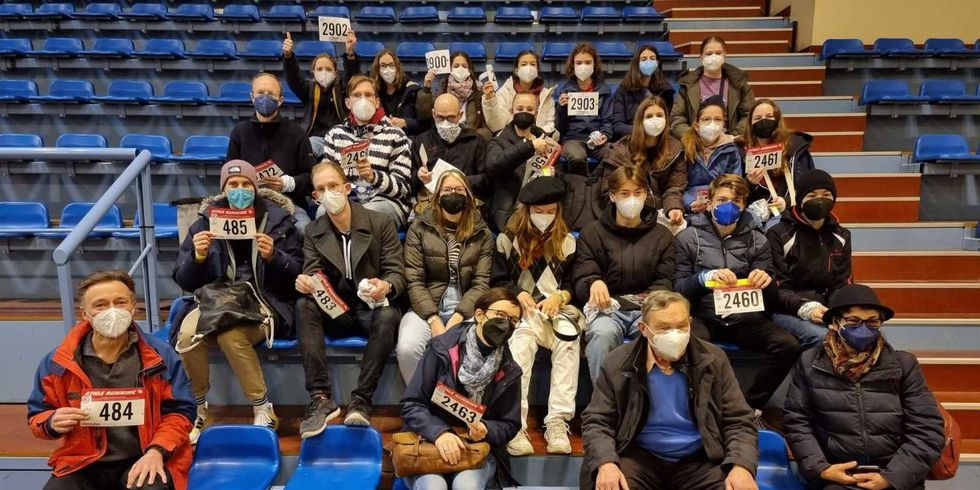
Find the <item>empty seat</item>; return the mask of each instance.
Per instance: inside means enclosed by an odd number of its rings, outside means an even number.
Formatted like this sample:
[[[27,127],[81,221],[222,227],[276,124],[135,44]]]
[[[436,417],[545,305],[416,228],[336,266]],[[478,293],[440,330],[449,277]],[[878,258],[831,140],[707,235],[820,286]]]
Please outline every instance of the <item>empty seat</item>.
[[[464,52],[475,62],[482,62],[486,60],[486,50],[483,44],[478,42],[454,42],[449,44],[448,48],[451,53]],[[482,71],[474,67],[472,67],[476,73]]]
[[[355,47],[355,52],[357,57],[365,59],[373,59],[379,53],[385,49],[385,45],[383,43],[374,41],[358,41]]]
[[[53,37],[46,40],[40,50],[35,50],[30,52],[31,55],[38,57],[70,58],[74,58],[78,56],[80,51],[84,50],[84,45],[80,39],[75,38]]]
[[[980,102],[980,96],[974,95],[967,95],[966,88],[964,82],[960,80],[927,80],[922,82],[920,87],[919,96],[927,98],[930,102],[951,103],[967,103]]]
[[[174,12],[168,14],[168,18],[172,20],[203,22],[215,21],[213,8],[210,4],[204,3],[200,4],[182,4],[178,5]]]
[[[588,6],[583,8],[582,13],[582,22],[618,22],[622,20],[622,12],[613,7],[601,6]]]
[[[172,155],[171,160],[176,161],[224,162],[225,157],[229,143],[229,137],[225,136],[212,136],[197,135],[188,137],[185,141],[183,148],[183,154],[179,155]]]
[[[247,43],[245,49],[238,54],[240,58],[259,60],[276,60],[280,59],[282,52],[282,42],[278,40],[252,40]]]
[[[163,95],[158,97],[152,97],[149,101],[159,104],[194,105],[206,105],[209,94],[208,87],[203,82],[195,81],[174,81],[166,84],[164,88]]]
[[[297,106],[302,105],[302,101],[298,97],[289,87],[288,84],[282,84],[282,90],[283,104]]]
[[[355,16],[355,20],[358,22],[373,23],[395,23],[396,20],[395,13],[392,7],[382,6],[364,6]]]
[[[573,7],[565,6],[560,6],[558,7],[545,7],[541,9],[539,16],[539,22],[546,23],[579,22],[580,16]]]
[[[820,60],[825,60],[837,58],[871,58],[880,54],[876,51],[866,49],[863,42],[859,39],[853,38],[847,39],[829,39],[824,42],[820,56]]]
[[[135,49],[132,40],[123,38],[101,38],[96,40],[92,49],[79,51],[79,55],[92,59],[103,59],[107,58],[112,59],[130,58]]]
[[[307,20],[305,11],[302,5],[272,5],[268,11],[262,14],[263,21],[271,22],[304,22]]]
[[[186,49],[182,40],[174,39],[150,39],[146,41],[143,49],[133,53],[134,56],[145,59],[181,59],[185,58]]]
[[[906,82],[899,80],[872,80],[865,83],[859,103],[859,105],[886,103],[914,103],[926,101],[926,98],[912,95]]]
[[[177,208],[166,203],[153,203],[152,208],[154,227],[154,236],[159,239],[164,238],[178,238]],[[140,236],[140,232],[139,228],[141,224],[140,214],[137,210],[134,217],[134,229],[125,231],[113,232],[112,236],[118,238],[138,239]]]
[[[38,96],[38,89],[36,83],[31,80],[8,80],[0,79],[0,102],[6,103],[15,102],[21,103],[29,101],[30,99]]]
[[[227,4],[221,13],[214,15],[219,21],[239,22],[259,22],[261,17],[257,6],[250,4]]]
[[[661,21],[666,17],[653,6],[626,6],[623,10],[623,18],[624,22],[631,23]]]
[[[624,42],[614,42],[604,41],[602,42],[594,42],[593,46],[596,50],[601,58],[613,60],[628,60],[632,58],[633,53]]]
[[[760,490],[804,490],[805,486],[793,471],[789,461],[786,442],[781,435],[769,430],[760,430],[758,436],[759,461],[756,477],[757,484]]]
[[[913,158],[915,162],[958,161],[975,161],[980,162],[980,156],[973,154],[964,136],[955,134],[923,134],[918,137],[913,152]]]
[[[297,43],[293,52],[297,59],[305,60],[308,59],[312,59],[321,54],[325,53],[335,57],[337,55],[334,43],[325,41],[319,41],[305,40]]]
[[[637,43],[637,49],[640,49],[641,46],[645,44],[649,44],[655,47],[661,60],[671,60],[683,58],[683,54],[677,51],[671,42],[667,41],[655,41],[657,42],[643,43]]]
[[[23,229],[28,228],[39,229],[48,228],[50,222],[48,210],[45,204],[38,202],[0,202],[0,238],[28,237],[34,233],[28,232],[22,232],[4,231],[12,229]]]
[[[439,16],[438,11],[435,6],[409,6],[402,10],[399,21],[403,23],[439,23]]]
[[[528,50],[533,51],[535,46],[529,42],[502,42],[497,44],[494,59],[499,62],[502,61],[511,62],[515,60],[520,53]]]
[[[84,11],[74,13],[72,17],[88,20],[121,20],[122,9],[119,4],[115,3],[101,2],[87,4]]]
[[[166,5],[162,3],[147,3],[134,3],[130,10],[122,14],[122,17],[130,20],[153,21],[163,21],[167,19],[168,11]]]
[[[152,84],[144,81],[117,80],[109,83],[106,95],[93,97],[93,100],[103,103],[138,104],[147,104],[154,95]]]
[[[207,98],[209,103],[219,105],[236,105],[251,104],[250,98],[251,86],[250,82],[225,82],[219,88],[219,95]]]
[[[404,42],[399,44],[396,50],[396,55],[403,60],[425,60],[425,53],[435,50],[435,48],[433,44],[429,42]]]
[[[346,348],[362,348],[367,346],[367,339],[363,337],[347,337],[331,339],[330,337],[325,338],[326,345],[333,347]]]
[[[567,59],[577,44],[573,42],[545,42],[542,54],[542,60],[547,61],[563,61]]]
[[[330,17],[350,18],[350,14],[349,10],[346,6],[320,5],[311,13],[310,18],[311,21],[317,22],[317,17],[321,16]]]
[[[874,49],[880,52],[883,57],[923,57],[930,56],[931,52],[916,48],[912,40],[907,38],[878,38],[874,44]]]
[[[149,150],[155,162],[164,162],[169,161],[172,157],[172,148],[170,140],[166,136],[143,134],[138,134],[133,133],[122,136],[119,146],[121,148],[133,148],[138,151],[145,150]]]
[[[23,15],[25,17],[42,20],[70,20],[75,10],[73,3],[43,3],[31,13]]]
[[[523,23],[530,24],[534,22],[534,17],[530,9],[524,6],[514,7],[502,6],[497,8],[494,19],[494,23]]]
[[[169,340],[169,334],[175,322],[181,317],[191,310],[196,305],[193,296],[179,296],[175,298],[168,308],[167,320],[162,327],[153,333],[154,336],[165,341]]]
[[[195,59],[226,60],[232,60],[237,59],[237,48],[234,41],[225,39],[210,39],[198,41],[194,50],[186,52],[186,56]]]
[[[461,6],[452,8],[447,15],[447,21],[450,23],[486,23],[487,20],[485,12],[482,7],[475,7]]]
[[[7,3],[5,4],[0,4],[0,19],[11,20],[20,19],[32,13],[33,9],[32,5],[28,3]]]
[[[382,439],[378,431],[371,427],[350,427],[342,425],[333,425],[327,427],[321,434],[303,440],[297,466],[286,486],[286,490],[296,490],[313,489],[335,486],[345,488],[369,489],[378,487],[381,476]]]
[[[32,101],[43,103],[90,103],[95,95],[93,84],[87,80],[72,80],[58,79],[51,82],[49,86],[48,95],[32,97]]]
[[[52,228],[48,231],[35,233],[35,236],[49,238],[61,238],[66,237],[73,228],[78,225],[85,216],[93,207],[95,203],[89,202],[73,202],[68,204],[63,208],[60,219],[60,225],[56,228]],[[107,237],[113,232],[104,230],[107,228],[122,228],[122,219],[120,211],[116,205],[112,205],[110,209],[105,213],[97,223],[94,229],[88,236],[91,237]]]
[[[0,147],[7,148],[13,147],[16,148],[43,148],[43,141],[41,137],[35,134],[27,134],[7,133],[5,134],[0,134]]]
[[[270,486],[278,473],[281,464],[278,438],[273,431],[265,427],[246,425],[224,425],[210,427],[201,433],[194,455],[194,461],[188,476],[188,489],[213,489],[222,488],[242,490],[264,490]]]
[[[70,134],[61,134],[56,141],[55,147],[60,148],[107,148],[107,142],[103,135],[95,134]]]
[[[8,39],[0,39],[0,57],[26,57],[33,49],[33,44],[30,39],[16,38],[12,38]]]
[[[930,51],[941,57],[969,57],[980,56],[980,52],[976,49],[966,47],[962,40],[953,38],[931,38],[926,40],[924,46],[925,50]]]

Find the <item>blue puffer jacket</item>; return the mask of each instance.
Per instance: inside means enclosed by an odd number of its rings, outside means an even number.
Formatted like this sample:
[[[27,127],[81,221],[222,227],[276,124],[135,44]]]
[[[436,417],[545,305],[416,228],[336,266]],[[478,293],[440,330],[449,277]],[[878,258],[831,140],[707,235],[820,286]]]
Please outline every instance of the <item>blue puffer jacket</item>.
[[[599,93],[599,116],[579,116],[569,117],[567,111],[567,105],[563,106],[557,102],[562,94],[573,92],[582,92],[578,85],[577,79],[572,78],[560,86],[558,90],[554,91],[554,96],[556,111],[556,128],[561,135],[561,144],[567,140],[587,140],[593,131],[599,131],[603,133],[611,140],[613,136],[613,130],[611,116],[611,112],[607,107],[612,99],[610,89],[602,79],[593,79],[594,84],[593,91]]]
[[[707,189],[712,181],[720,175],[725,174],[732,174],[743,176],[743,159],[739,147],[733,142],[731,135],[723,135],[728,141],[716,147],[706,162],[701,154],[697,156],[694,162],[687,161],[688,186],[683,195],[684,208],[686,212],[691,212],[691,205],[697,198],[699,189]]]

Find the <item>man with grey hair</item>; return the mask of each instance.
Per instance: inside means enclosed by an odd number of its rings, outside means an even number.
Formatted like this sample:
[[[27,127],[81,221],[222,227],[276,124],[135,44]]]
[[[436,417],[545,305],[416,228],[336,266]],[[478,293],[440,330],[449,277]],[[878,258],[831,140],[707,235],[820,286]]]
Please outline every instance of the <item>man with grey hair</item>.
[[[639,329],[642,337],[611,352],[606,358],[595,384],[592,400],[582,415],[582,427],[585,456],[581,477],[581,489],[622,490],[646,488],[757,490],[754,475],[758,463],[757,434],[750,408],[743,397],[729,362],[723,351],[710,343],[691,336],[690,304],[681,294],[668,291],[653,291],[644,301]]]

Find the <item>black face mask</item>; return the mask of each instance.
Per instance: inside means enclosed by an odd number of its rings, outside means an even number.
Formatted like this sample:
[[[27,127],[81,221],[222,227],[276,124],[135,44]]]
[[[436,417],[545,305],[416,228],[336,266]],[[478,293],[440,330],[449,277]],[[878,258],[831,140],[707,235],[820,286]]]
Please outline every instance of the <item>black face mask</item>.
[[[536,118],[533,114],[525,112],[521,112],[513,115],[513,120],[514,124],[518,129],[525,130],[529,129],[535,122]]]
[[[801,207],[804,215],[810,220],[817,221],[824,219],[829,215],[834,206],[834,201],[829,198],[822,198],[814,198],[803,203]]]
[[[755,136],[759,138],[766,139],[770,138],[778,127],[778,122],[773,119],[762,119],[752,124],[752,131]]]
[[[482,325],[483,338],[489,346],[495,349],[503,345],[509,338],[514,329],[510,321],[504,318],[488,318]]]
[[[440,197],[440,207],[449,214],[457,214],[464,210],[466,205],[466,198],[464,195],[453,192],[448,194],[447,194]]]

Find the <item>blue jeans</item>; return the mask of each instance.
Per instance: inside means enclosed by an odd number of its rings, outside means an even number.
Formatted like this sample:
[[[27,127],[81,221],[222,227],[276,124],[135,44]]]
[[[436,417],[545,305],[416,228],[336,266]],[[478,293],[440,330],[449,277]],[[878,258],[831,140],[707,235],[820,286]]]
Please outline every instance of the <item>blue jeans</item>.
[[[322,158],[324,154],[325,142],[325,136],[310,136],[309,139],[313,153],[314,157],[317,159],[318,163]]]
[[[428,474],[411,477],[405,477],[405,481],[411,490],[483,490],[487,488],[489,482],[495,477],[497,465],[492,455],[488,455],[482,467],[451,474]]]
[[[406,385],[409,383],[424,352],[432,336],[432,331],[426,320],[422,318],[413,311],[409,311],[402,318],[399,328],[396,346],[396,356],[399,368]],[[458,285],[450,285],[446,290],[439,304],[439,316],[444,324],[452,317],[459,302],[462,294]]]
[[[591,379],[594,383],[599,376],[603,362],[608,353],[623,343],[625,339],[634,339],[638,333],[638,323],[642,316],[640,309],[632,311],[617,311],[609,315],[600,313],[586,328],[586,354]]]
[[[814,323],[810,321],[801,319],[797,316],[777,313],[772,315],[772,321],[795,336],[801,345],[801,349],[805,349],[822,343],[829,330],[826,326]]]

